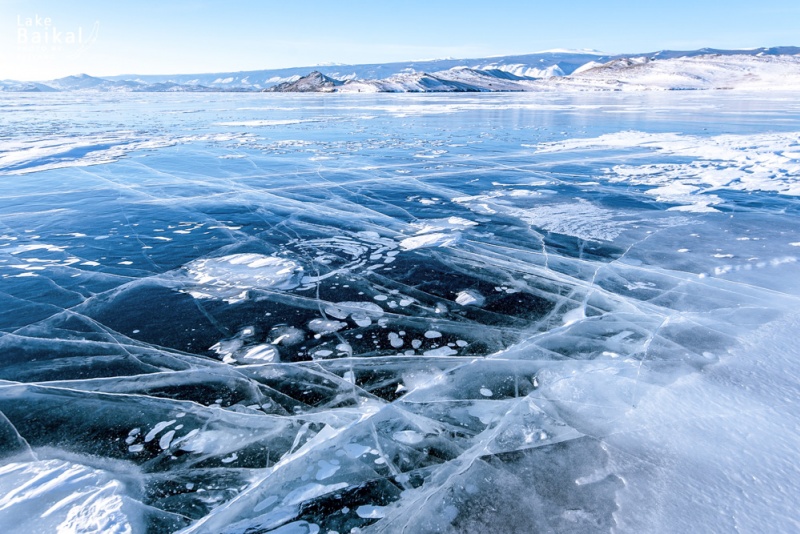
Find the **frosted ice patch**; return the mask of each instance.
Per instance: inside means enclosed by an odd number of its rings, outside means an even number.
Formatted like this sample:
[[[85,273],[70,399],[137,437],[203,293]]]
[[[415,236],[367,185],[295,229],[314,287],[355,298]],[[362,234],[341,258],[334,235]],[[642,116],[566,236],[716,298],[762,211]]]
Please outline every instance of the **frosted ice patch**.
[[[278,500],[278,497],[275,495],[270,495],[258,503],[254,508],[254,512],[259,512],[268,508],[275,504]]]
[[[377,304],[370,302],[360,302],[347,301],[343,302],[333,303],[325,305],[323,309],[328,316],[343,320],[349,318],[355,322],[359,327],[366,327],[372,324],[373,320],[379,318],[384,314],[384,310]]]
[[[145,442],[149,442],[153,440],[161,431],[170,426],[176,422],[176,420],[172,420],[168,421],[158,422],[147,434],[144,439]]]
[[[348,483],[340,483],[325,485],[315,483],[311,483],[300,487],[288,493],[281,504],[288,505],[292,505],[299,504],[304,502],[341,489],[348,487]]]
[[[179,449],[189,452],[199,454],[220,455],[229,453],[232,450],[238,449],[240,444],[232,441],[230,433],[226,431],[216,430],[208,430],[201,432],[197,430],[193,430],[186,435],[181,441]]]
[[[284,326],[274,327],[270,332],[271,340],[272,345],[289,346],[293,346],[303,341],[306,335],[304,331],[294,327]]]
[[[343,449],[349,458],[356,459],[368,453],[371,449],[370,447],[355,443],[348,443],[343,446]]]
[[[362,505],[357,508],[356,512],[359,517],[367,519],[379,519],[385,517],[386,515],[385,507],[380,506],[366,505]]]
[[[527,224],[552,232],[594,241],[611,241],[618,236],[629,221],[625,220],[626,216],[624,212],[616,212],[594,204],[584,199],[578,199],[574,202],[546,204],[533,202],[528,198],[542,193],[538,191],[520,190],[495,190],[481,195],[465,196],[453,198],[453,202],[461,204],[477,214],[488,215],[499,213],[517,218]]]
[[[319,468],[315,476],[316,480],[320,481],[328,478],[334,475],[341,467],[338,460],[320,460],[317,464]]]
[[[424,436],[420,433],[415,431],[407,430],[405,431],[400,431],[396,432],[391,436],[398,442],[410,445],[418,444],[424,440]]]
[[[213,298],[236,302],[244,299],[247,290],[256,289],[266,289],[289,290],[299,286],[303,275],[303,268],[294,262],[284,258],[251,253],[247,253],[192,261],[183,267],[183,271],[190,280],[192,285],[186,291],[196,298]]]
[[[278,353],[277,349],[271,345],[262,344],[251,347],[244,351],[237,359],[245,363],[268,363],[276,360]]]
[[[444,230],[464,230],[478,225],[478,223],[470,220],[455,216],[446,218],[425,220],[418,223],[413,223],[412,226],[418,228],[416,234],[419,235],[435,232],[440,232]]]
[[[159,441],[159,445],[162,450],[165,450],[169,448],[173,438],[175,434],[175,430],[170,430],[161,437]]]
[[[460,238],[460,234],[456,233],[449,234],[439,233],[430,233],[407,238],[400,241],[399,246],[405,250],[412,250],[421,248],[450,246],[456,244]]]
[[[37,532],[70,533],[99,532],[113,534],[126,534],[145,531],[144,506],[128,495],[124,483],[114,479],[111,473],[79,464],[60,460],[48,460],[20,463],[7,463],[0,467],[0,523],[7,532]]]
[[[586,318],[585,312],[583,307],[578,307],[566,312],[563,316],[563,322],[565,326],[567,326],[582,320]]]
[[[654,186],[647,192],[665,202],[673,202],[683,205],[672,209],[683,211],[702,212],[716,211],[712,206],[721,202],[718,196],[711,194],[722,190],[775,192],[783,195],[800,196],[800,157],[793,150],[800,139],[800,132],[758,134],[754,135],[721,135],[708,137],[670,133],[657,134],[630,131],[603,135],[595,138],[575,139],[539,145],[538,153],[588,149],[639,148],[658,151],[661,155],[688,158],[692,161],[677,163],[656,163],[641,165],[618,165],[606,170],[610,182],[629,182],[635,185]]]
[[[444,346],[434,349],[429,350],[422,353],[426,356],[436,357],[449,356],[457,355],[457,351],[452,348],[448,346]]]
[[[404,341],[396,332],[390,332],[388,337],[390,344],[393,348],[400,348],[404,345]]]
[[[575,202],[544,205],[528,208],[507,208],[503,212],[518,218],[528,224],[554,233],[566,235],[586,240],[601,241],[613,241],[621,232],[628,222],[618,220],[619,213],[593,204],[583,199],[579,199]]]
[[[367,327],[372,324],[372,320],[370,316],[366,314],[362,313],[354,313],[351,317],[356,324],[360,327]]]
[[[347,326],[347,323],[332,320],[320,319],[311,320],[308,325],[309,329],[319,334],[327,334],[339,331]]]

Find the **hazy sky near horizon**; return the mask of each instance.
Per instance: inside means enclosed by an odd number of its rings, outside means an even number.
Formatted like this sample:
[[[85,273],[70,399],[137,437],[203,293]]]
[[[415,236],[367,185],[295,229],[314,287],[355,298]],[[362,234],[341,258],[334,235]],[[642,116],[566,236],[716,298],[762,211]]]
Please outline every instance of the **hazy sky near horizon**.
[[[526,53],[555,48],[589,48],[611,53],[651,52],[662,49],[737,48],[800,44],[800,3],[796,0],[730,0],[726,1],[678,0],[657,2],[617,0],[538,1],[534,0],[404,0],[403,4],[369,0],[279,0],[115,0],[0,0],[0,79],[45,80],[84,72],[92,75],[193,73],[250,70],[335,63],[371,63],[451,57],[464,58]]]

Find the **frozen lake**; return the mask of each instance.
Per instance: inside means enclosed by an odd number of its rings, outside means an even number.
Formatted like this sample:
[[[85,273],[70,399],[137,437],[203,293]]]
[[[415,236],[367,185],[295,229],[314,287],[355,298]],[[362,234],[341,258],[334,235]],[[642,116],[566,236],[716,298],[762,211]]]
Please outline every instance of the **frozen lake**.
[[[5,532],[391,533],[670,532],[797,532],[800,352],[793,338],[800,325],[800,100],[798,94],[721,92],[632,94],[524,95],[0,94],[0,524]]]

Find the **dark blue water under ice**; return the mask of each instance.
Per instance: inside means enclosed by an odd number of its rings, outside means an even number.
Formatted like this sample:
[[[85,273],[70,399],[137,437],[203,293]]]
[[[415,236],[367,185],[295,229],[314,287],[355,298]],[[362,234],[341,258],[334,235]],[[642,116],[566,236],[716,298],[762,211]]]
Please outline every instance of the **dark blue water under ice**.
[[[6,532],[354,532],[674,532],[787,531],[797,526],[796,402],[798,367],[792,340],[800,291],[797,181],[800,176],[800,104],[793,94],[716,93],[536,95],[361,95],[125,94],[0,95],[0,524]]]

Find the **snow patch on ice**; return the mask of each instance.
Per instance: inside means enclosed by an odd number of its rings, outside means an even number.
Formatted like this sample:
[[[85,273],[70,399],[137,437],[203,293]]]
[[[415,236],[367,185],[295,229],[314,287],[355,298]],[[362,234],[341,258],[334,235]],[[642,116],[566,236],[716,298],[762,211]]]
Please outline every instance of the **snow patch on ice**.
[[[617,165],[606,170],[606,179],[612,183],[626,183],[651,187],[645,192],[661,202],[677,203],[675,211],[704,212],[716,211],[713,206],[723,201],[716,193],[727,190],[755,192],[760,191],[800,197],[800,155],[795,151],[800,142],[800,132],[737,135],[699,136],[670,133],[656,134],[634,131],[626,131],[592,138],[568,140],[543,144],[538,147],[537,153],[550,153],[580,150],[636,148],[655,151],[666,157],[690,158],[691,162],[657,163],[638,165]]]

